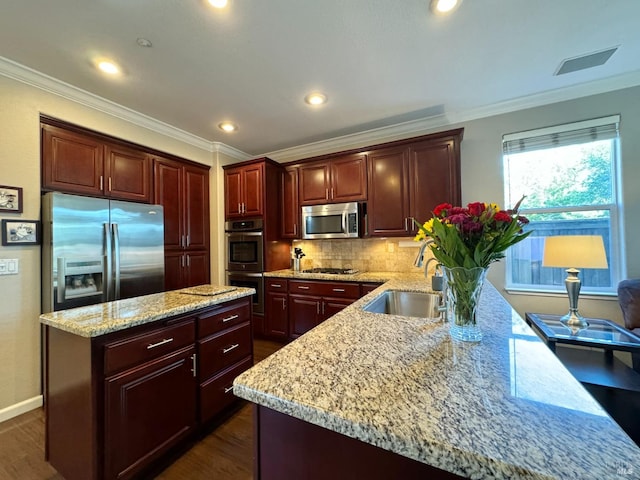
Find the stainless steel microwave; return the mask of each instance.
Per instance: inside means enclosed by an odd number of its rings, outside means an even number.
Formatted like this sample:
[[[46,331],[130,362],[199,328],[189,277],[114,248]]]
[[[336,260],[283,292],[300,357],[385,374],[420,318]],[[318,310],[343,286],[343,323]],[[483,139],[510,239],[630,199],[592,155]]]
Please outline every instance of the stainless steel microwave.
[[[349,203],[331,204],[308,206],[302,206],[302,239],[322,239],[357,238],[359,235],[359,211],[357,202],[351,202]]]

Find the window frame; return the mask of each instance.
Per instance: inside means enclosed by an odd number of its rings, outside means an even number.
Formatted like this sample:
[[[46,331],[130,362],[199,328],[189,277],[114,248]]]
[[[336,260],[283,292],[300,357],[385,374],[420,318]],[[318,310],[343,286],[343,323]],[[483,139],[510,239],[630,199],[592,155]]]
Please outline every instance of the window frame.
[[[607,287],[596,288],[583,285],[581,291],[582,296],[615,296],[617,292],[617,285],[625,276],[623,240],[624,236],[622,216],[623,208],[621,191],[620,114],[589,120],[569,123],[503,135],[503,153],[502,157],[503,171],[503,183],[505,202],[514,201],[510,197],[511,188],[507,165],[509,156],[519,152],[509,151],[508,142],[520,141],[527,138],[533,138],[551,135],[610,124],[615,124],[616,134],[610,138],[612,142],[611,153],[611,195],[612,203],[591,205],[581,205],[566,207],[520,208],[520,215],[556,213],[560,212],[609,211],[609,268],[611,279],[611,285]],[[566,293],[565,285],[543,285],[514,283],[512,273],[512,258],[509,249],[506,253],[505,264],[505,289],[510,292],[553,294]],[[533,148],[529,151],[558,148],[565,145],[549,146],[542,148]],[[573,142],[569,144],[589,143],[591,142]],[[513,204],[507,208],[514,208]],[[521,152],[527,151],[524,147]]]

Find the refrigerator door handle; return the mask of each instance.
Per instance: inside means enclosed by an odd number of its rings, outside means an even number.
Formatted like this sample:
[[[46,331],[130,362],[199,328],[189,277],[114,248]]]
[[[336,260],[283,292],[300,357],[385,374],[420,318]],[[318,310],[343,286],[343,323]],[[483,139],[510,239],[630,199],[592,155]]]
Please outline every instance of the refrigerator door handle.
[[[107,285],[104,291],[103,301],[109,301],[113,300],[113,286],[111,281],[112,275],[112,245],[110,227],[108,223],[103,223],[103,232],[105,249],[104,262],[104,269],[105,271],[103,281],[103,285]]]
[[[120,299],[120,243],[118,226],[117,222],[112,224],[113,236],[113,243],[114,247],[113,256],[113,272],[115,283],[115,295],[114,300]]]

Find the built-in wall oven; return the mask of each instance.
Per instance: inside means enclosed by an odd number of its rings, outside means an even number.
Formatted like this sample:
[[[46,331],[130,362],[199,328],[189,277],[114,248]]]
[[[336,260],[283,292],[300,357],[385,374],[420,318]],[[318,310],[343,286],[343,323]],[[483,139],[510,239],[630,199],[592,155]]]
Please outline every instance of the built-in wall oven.
[[[262,219],[245,219],[247,220],[229,221],[225,223],[226,239],[226,280],[228,285],[253,288],[257,291],[253,298],[253,312],[262,314],[264,310],[264,282],[263,273],[264,269],[263,254],[264,249],[263,236],[263,224]]]

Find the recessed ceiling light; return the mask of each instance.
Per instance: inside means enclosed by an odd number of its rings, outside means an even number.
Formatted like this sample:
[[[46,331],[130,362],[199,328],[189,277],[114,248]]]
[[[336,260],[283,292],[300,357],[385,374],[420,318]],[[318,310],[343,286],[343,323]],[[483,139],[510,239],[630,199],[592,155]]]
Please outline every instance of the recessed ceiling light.
[[[218,124],[218,128],[228,133],[236,131],[238,127],[234,123],[230,122],[222,122]]]
[[[97,63],[97,67],[102,71],[105,73],[112,75],[118,74],[120,72],[120,68],[113,62],[108,60],[102,60]]]
[[[305,102],[310,105],[315,105],[313,106],[321,105],[327,102],[327,96],[323,94],[318,92],[308,94],[305,98]]]
[[[208,0],[208,3],[212,6],[216,8],[223,8],[227,6],[228,0]]]
[[[451,12],[459,6],[462,0],[431,0],[431,9],[434,13],[439,14],[445,14]]]

